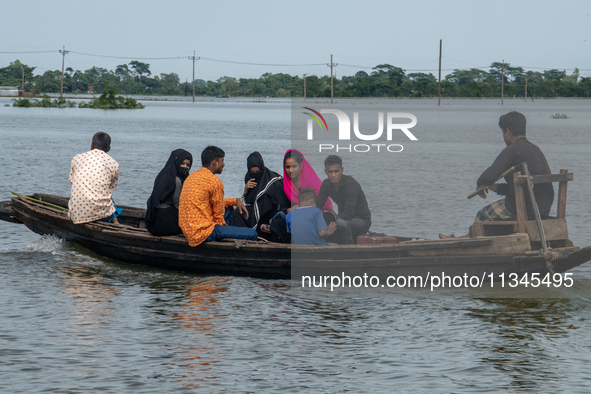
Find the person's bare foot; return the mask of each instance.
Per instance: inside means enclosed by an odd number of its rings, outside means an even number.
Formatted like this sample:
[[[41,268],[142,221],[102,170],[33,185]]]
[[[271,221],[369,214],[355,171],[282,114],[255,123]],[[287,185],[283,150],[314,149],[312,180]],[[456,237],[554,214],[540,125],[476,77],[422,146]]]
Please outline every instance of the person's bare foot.
[[[441,233],[437,234],[439,235],[439,239],[445,239],[456,238],[454,234],[453,233],[448,236],[445,235]]]
[[[120,224],[116,217],[114,218],[113,218],[111,223],[119,225]]]

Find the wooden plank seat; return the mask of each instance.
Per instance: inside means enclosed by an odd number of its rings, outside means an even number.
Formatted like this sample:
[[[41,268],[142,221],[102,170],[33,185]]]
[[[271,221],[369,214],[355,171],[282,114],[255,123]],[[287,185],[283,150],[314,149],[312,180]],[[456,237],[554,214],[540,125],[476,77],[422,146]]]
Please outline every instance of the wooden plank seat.
[[[540,238],[535,220],[528,220],[526,212],[525,201],[525,191],[527,175],[523,175],[519,172],[515,172],[513,177],[515,190],[517,220],[513,221],[491,221],[475,222],[470,228],[470,237],[505,235],[516,233],[527,233],[532,242],[540,242]],[[535,184],[558,182],[559,184],[557,203],[557,217],[541,220],[547,241],[566,241],[563,243],[568,243],[568,234],[567,225],[565,217],[566,211],[566,206],[567,188],[568,182],[573,180],[573,173],[570,173],[566,170],[562,169],[559,174],[537,175],[531,176],[532,183]]]

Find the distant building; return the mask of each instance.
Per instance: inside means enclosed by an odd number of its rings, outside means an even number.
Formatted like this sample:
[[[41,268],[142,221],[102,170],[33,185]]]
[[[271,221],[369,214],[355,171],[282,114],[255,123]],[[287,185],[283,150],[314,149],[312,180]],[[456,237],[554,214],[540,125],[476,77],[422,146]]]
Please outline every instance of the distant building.
[[[94,94],[94,90],[93,86],[88,86],[88,88],[87,93],[90,94]]]
[[[0,96],[7,97],[17,97],[19,96],[19,92],[18,87],[17,87],[0,86]]]

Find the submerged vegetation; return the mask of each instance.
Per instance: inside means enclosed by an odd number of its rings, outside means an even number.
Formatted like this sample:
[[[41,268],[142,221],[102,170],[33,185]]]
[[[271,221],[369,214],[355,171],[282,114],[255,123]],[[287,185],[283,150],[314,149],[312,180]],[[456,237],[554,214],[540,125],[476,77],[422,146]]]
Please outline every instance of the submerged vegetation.
[[[109,109],[141,109],[145,106],[132,98],[119,95],[117,97],[118,89],[116,88],[109,88],[105,86],[103,92],[99,98],[94,99],[87,103],[83,102],[79,103],[80,108]]]
[[[569,119],[569,117],[565,114],[559,113],[554,114],[556,115],[551,115],[550,118],[553,119]]]
[[[132,98],[119,95],[117,97],[117,88],[105,88],[99,98],[93,99],[89,102],[80,102],[77,107],[81,108],[108,109],[140,109],[144,108],[143,104]],[[48,95],[43,95],[41,100],[24,98],[14,100],[13,107],[33,107],[56,108],[75,108],[77,103],[61,98],[57,98],[52,100]]]
[[[13,107],[33,107],[56,108],[75,108],[77,104],[71,101],[61,98],[57,98],[52,100],[49,96],[43,94],[41,100],[37,99],[33,99],[23,98],[14,100]]]

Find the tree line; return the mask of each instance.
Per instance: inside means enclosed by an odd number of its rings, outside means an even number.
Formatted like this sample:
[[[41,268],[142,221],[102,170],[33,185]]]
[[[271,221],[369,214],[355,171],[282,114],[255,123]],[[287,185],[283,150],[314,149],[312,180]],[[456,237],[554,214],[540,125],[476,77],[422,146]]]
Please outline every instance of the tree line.
[[[529,97],[591,97],[591,77],[580,77],[578,68],[570,76],[563,70],[526,71],[522,67],[512,66],[508,63],[493,62],[488,71],[474,68],[466,70],[456,69],[441,81],[441,97],[501,97],[502,82],[504,97],[524,97],[526,80]],[[106,88],[116,88],[122,94],[177,96],[192,95],[192,81],[181,82],[177,73],[152,75],[149,64],[134,60],[116,67],[114,71],[99,67],[93,67],[85,71],[75,70],[69,67],[64,72],[63,91],[67,94],[87,93],[91,90],[100,94]],[[376,65],[370,72],[359,71],[353,75],[334,79],[334,97],[434,97],[438,95],[438,80],[433,74],[420,72],[408,73],[404,69],[387,64]],[[266,73],[258,78],[238,78],[223,76],[214,81],[195,80],[195,94],[200,96],[293,97],[302,97],[304,93],[304,78],[283,73]],[[56,70],[34,75],[35,68],[16,60],[0,70],[0,86],[21,86],[24,72],[24,90],[38,94],[47,93],[59,93],[61,86],[61,70]],[[330,97],[330,76],[309,75],[305,79],[307,97]]]

